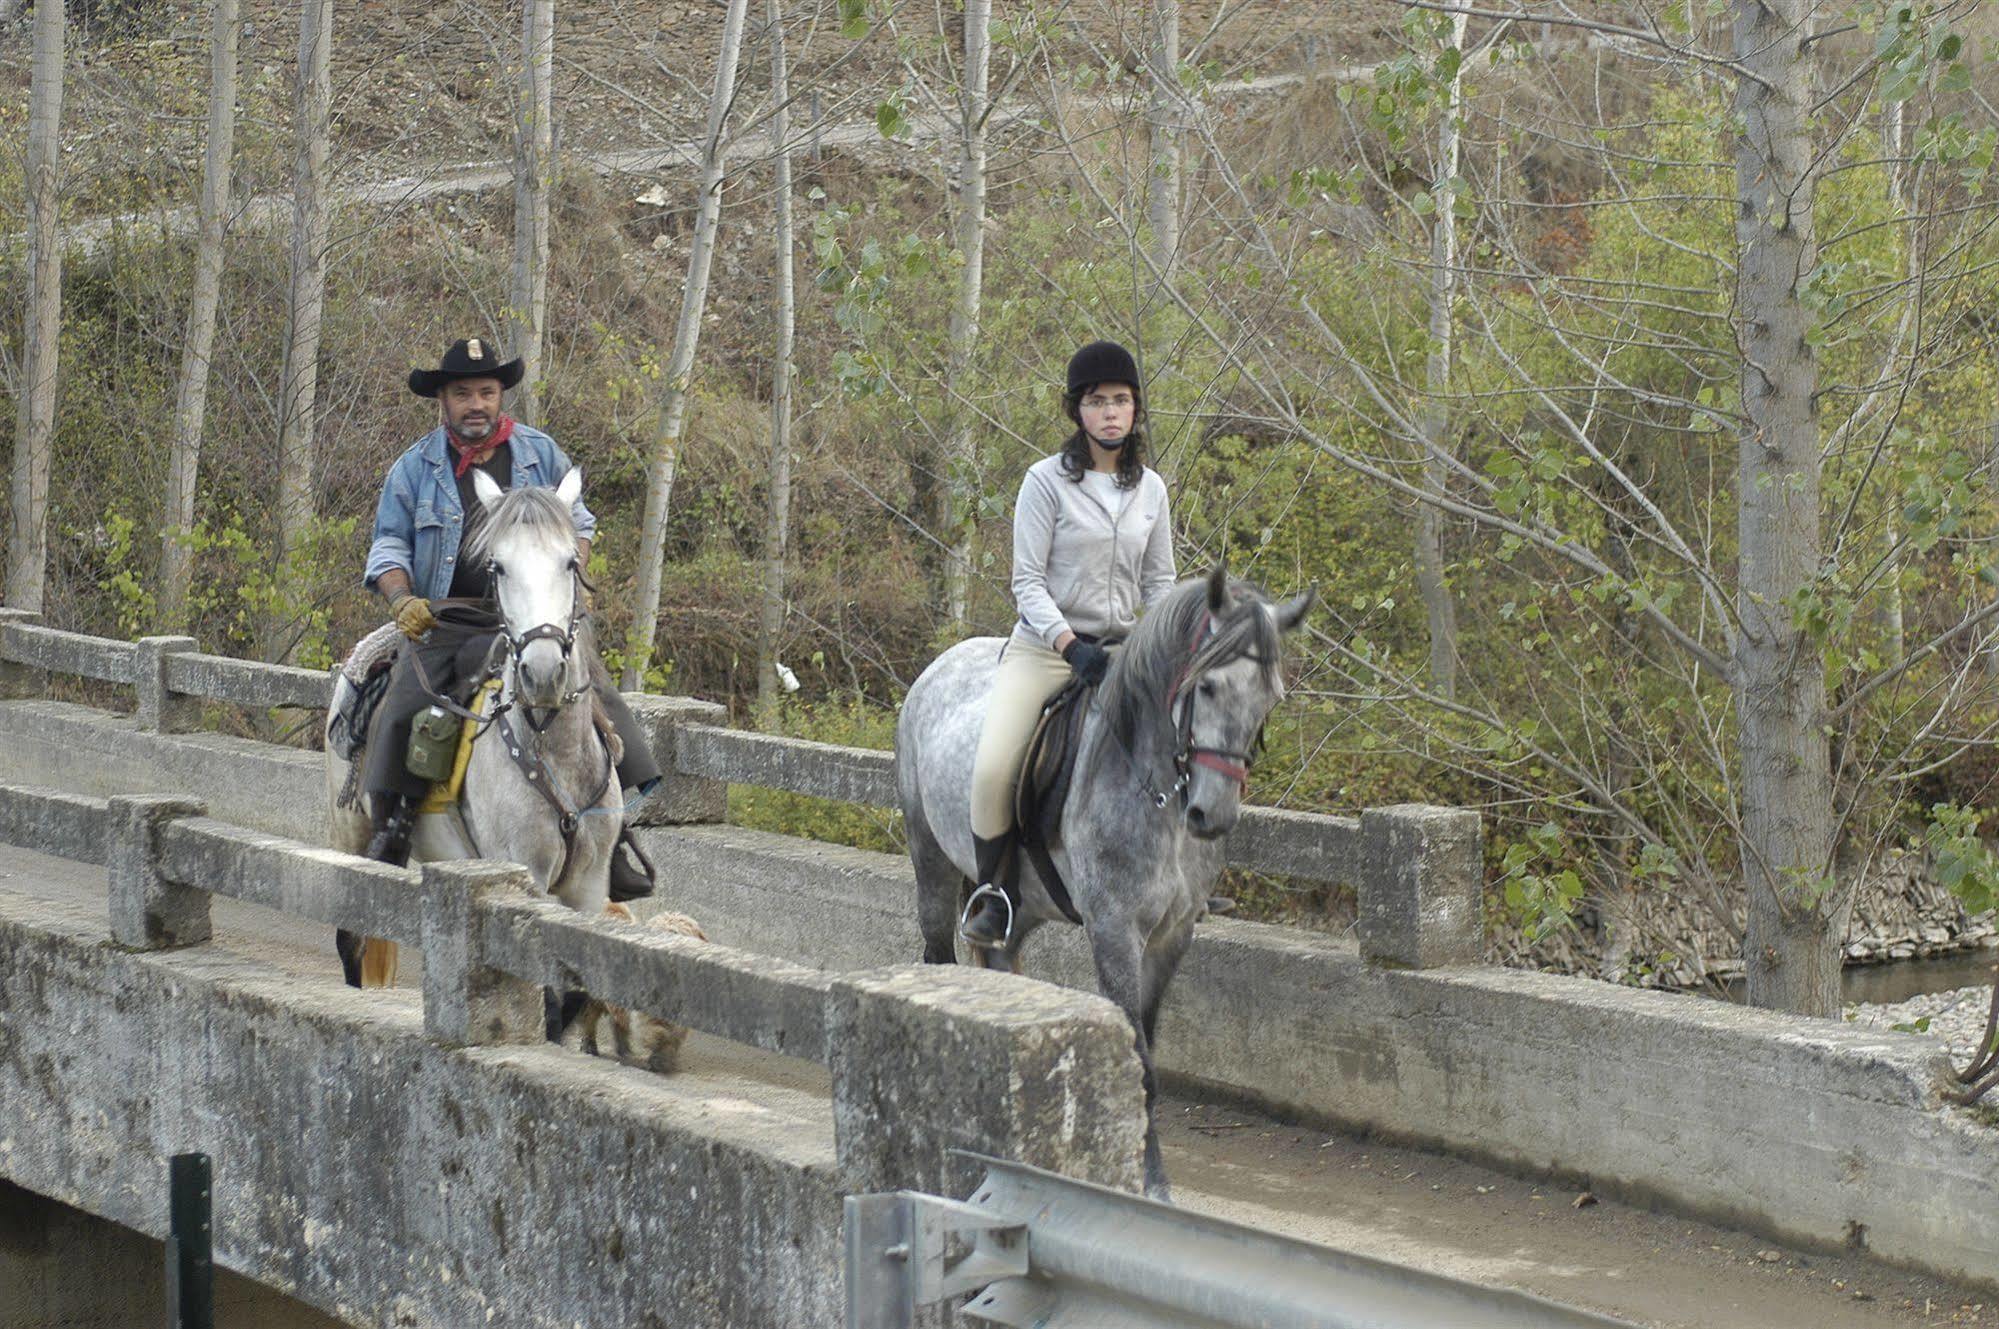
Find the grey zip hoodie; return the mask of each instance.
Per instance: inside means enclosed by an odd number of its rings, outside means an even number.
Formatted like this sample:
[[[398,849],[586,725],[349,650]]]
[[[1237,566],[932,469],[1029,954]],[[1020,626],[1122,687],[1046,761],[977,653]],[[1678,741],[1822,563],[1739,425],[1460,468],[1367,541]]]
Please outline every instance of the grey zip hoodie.
[[[1149,606],[1174,587],[1177,580],[1166,483],[1148,467],[1118,515],[1085,486],[1065,477],[1059,453],[1036,462],[1025,474],[1014,511],[1012,586],[1021,621],[1016,631],[1052,650],[1065,629],[1090,636],[1126,636],[1134,625],[1140,606]]]

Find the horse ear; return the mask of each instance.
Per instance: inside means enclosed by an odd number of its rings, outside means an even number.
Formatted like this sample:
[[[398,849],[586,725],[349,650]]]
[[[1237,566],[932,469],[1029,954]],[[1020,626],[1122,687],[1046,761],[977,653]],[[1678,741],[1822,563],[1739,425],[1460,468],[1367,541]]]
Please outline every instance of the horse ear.
[[[1207,581],[1207,601],[1208,609],[1211,614],[1220,614],[1227,604],[1228,596],[1228,576],[1225,563],[1217,563],[1210,572]]]
[[[556,486],[556,496],[566,505],[573,505],[581,494],[583,486],[583,474],[581,466],[572,466]]]
[[[490,509],[502,499],[504,491],[484,470],[474,467],[472,471],[475,493],[484,508]]]
[[[1287,633],[1296,629],[1316,602],[1318,595],[1317,586],[1311,586],[1301,593],[1283,602],[1276,607],[1276,619],[1280,630]]]

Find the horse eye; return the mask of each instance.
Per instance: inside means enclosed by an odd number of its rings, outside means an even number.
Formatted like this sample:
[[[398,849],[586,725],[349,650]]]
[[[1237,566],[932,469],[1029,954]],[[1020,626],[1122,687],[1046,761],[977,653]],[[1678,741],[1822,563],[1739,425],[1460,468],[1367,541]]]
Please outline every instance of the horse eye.
[[[488,569],[492,576],[497,577],[503,577],[507,574],[504,566],[497,561],[493,561],[488,563]]]
[[[1203,697],[1212,698],[1216,693],[1216,689],[1214,683],[1210,680],[1202,680],[1198,686],[1198,691]]]

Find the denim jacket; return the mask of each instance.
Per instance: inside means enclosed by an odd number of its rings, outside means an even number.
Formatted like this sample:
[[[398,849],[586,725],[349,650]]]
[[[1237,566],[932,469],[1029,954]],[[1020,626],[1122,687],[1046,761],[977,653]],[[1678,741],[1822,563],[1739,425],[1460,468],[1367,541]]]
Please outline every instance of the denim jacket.
[[[411,446],[391,467],[379,501],[363,583],[372,589],[381,573],[399,567],[409,574],[415,594],[432,600],[449,596],[463,527],[463,513],[445,431],[441,425]],[[548,434],[517,423],[510,437],[513,473],[510,488],[557,485],[572,464]],[[597,520],[579,498],[572,507],[578,538],[593,537]]]

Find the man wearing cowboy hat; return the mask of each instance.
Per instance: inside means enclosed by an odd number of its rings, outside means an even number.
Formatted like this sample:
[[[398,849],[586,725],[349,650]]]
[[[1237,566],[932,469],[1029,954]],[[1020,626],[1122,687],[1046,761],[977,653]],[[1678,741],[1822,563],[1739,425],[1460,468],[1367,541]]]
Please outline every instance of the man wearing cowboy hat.
[[[481,667],[501,623],[490,607],[490,577],[485,568],[468,566],[458,555],[483,517],[470,473],[481,469],[504,490],[524,485],[555,486],[572,466],[551,437],[502,413],[502,394],[520,381],[524,369],[519,358],[502,362],[489,341],[472,337],[452,343],[436,370],[414,369],[407,380],[413,393],[439,401],[442,423],[403,453],[389,470],[378,506],[364,582],[384,598],[409,643],[399,654],[370,727],[364,785],[370,797],[374,831],[367,856],[399,865],[407,863],[415,809],[429,790],[426,781],[406,770],[405,759],[412,721],[433,699],[415,665],[419,660],[432,688],[443,694]],[[647,790],[662,777],[642,733],[614,686],[596,689],[624,745],[617,773],[625,789]],[[650,894],[651,880],[619,851],[612,860],[613,899]],[[579,498],[573,506],[580,565],[586,565],[597,520]]]

